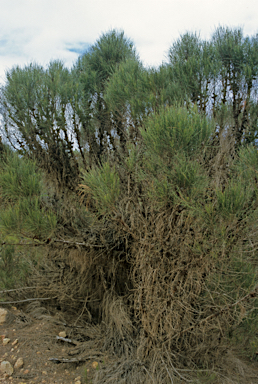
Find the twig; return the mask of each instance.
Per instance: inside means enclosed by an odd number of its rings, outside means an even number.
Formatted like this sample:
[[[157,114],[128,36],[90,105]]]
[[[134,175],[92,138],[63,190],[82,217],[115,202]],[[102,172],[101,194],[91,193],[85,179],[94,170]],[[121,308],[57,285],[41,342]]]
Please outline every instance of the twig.
[[[91,244],[83,242],[77,242],[64,240],[56,239],[51,239],[50,241],[46,240],[45,242],[33,243],[8,243],[4,242],[0,244],[3,246],[3,245],[22,246],[34,246],[47,245],[51,243],[55,243],[60,242],[66,244],[76,245],[83,246],[92,247],[105,248],[105,246],[96,244]]]
[[[3,242],[0,244],[1,246],[5,245],[10,246],[8,245],[13,246],[34,246],[47,245],[47,243],[46,242],[42,243],[11,243]]]
[[[85,243],[86,242],[77,242],[65,240],[56,239],[52,239],[51,241],[52,243],[55,242],[60,242],[65,244],[78,245],[83,246],[105,248],[105,246],[101,245]]]
[[[0,305],[5,304],[12,304],[26,302],[30,301],[34,301],[49,300],[54,298],[31,298],[29,299],[21,300],[17,301],[3,302],[0,301]]]
[[[64,322],[58,321],[59,320],[54,320],[54,323],[60,325],[61,325],[72,328],[85,328],[82,326],[70,325]]]
[[[95,356],[87,356],[89,357],[79,358],[73,358],[69,359],[63,358],[49,358],[48,360],[53,362],[57,364],[60,363],[77,363],[84,362],[88,360],[94,359],[97,357]]]
[[[195,328],[203,323],[208,321],[215,317],[216,317],[236,306],[241,302],[242,302],[250,298],[256,297],[258,294],[258,285],[257,285],[254,290],[240,299],[234,303],[226,306],[221,309],[213,314],[201,320],[197,323],[180,332],[175,335],[174,335],[172,339],[177,338],[175,337],[180,336],[185,333]]]
[[[70,343],[76,345],[80,344],[80,343],[74,340],[58,336],[56,336],[56,339],[59,340]]]
[[[0,291],[0,293],[4,293],[17,291],[22,290],[28,289],[32,289],[47,288],[45,287],[22,287],[24,288],[19,288],[8,290],[6,290]]]

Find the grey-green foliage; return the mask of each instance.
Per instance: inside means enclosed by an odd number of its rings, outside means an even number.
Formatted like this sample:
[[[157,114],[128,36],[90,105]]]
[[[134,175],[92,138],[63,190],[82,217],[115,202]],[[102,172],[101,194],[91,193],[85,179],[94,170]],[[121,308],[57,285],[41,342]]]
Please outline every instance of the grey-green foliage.
[[[32,158],[36,158],[38,163],[50,173],[54,174],[59,183],[72,186],[72,182],[78,175],[78,166],[73,151],[75,141],[80,148],[80,138],[79,134],[72,123],[72,112],[70,106],[70,100],[72,93],[72,84],[69,72],[61,62],[57,61],[49,64],[46,69],[36,64],[32,64],[23,68],[15,67],[6,73],[7,78],[6,83],[2,88],[1,104],[2,106],[4,123],[6,134],[14,148],[22,154],[27,154]]]
[[[8,160],[3,166],[2,172],[0,174],[0,180],[1,194],[5,202],[9,202],[13,203],[17,202],[21,198],[30,198],[38,195],[41,193],[42,185],[42,175],[38,172],[36,170],[35,162],[31,161],[26,161],[20,156],[14,153],[8,156]]]
[[[257,91],[256,83],[258,76],[258,36],[245,37],[241,28],[218,27],[213,34],[210,41],[203,40],[195,33],[187,33],[181,36],[172,46],[169,51],[169,64],[173,80],[183,92],[184,99],[198,105],[199,110],[208,114],[213,114],[221,131],[228,128],[229,116],[232,120],[231,124],[236,147],[244,142],[248,143],[253,142],[257,136],[257,120],[258,112],[256,100]],[[227,105],[227,114],[223,116],[224,106]]]
[[[149,112],[151,108],[151,86],[148,72],[138,60],[130,59],[120,65],[109,81],[105,90],[104,98],[110,111],[116,118],[121,120],[125,124],[127,119],[131,119],[136,126],[141,124],[143,116]]]
[[[217,197],[218,209],[225,219],[229,218],[233,216],[241,218],[243,214],[250,203],[252,196],[250,189],[246,187],[240,178],[236,178],[229,181],[227,185],[224,190],[217,190],[216,193]]]
[[[252,145],[248,146],[240,149],[238,153],[238,160],[235,166],[236,172],[240,173],[243,178],[245,179],[246,183],[251,179],[257,178],[258,174],[258,152],[256,146]]]
[[[83,194],[94,199],[95,205],[97,208],[99,213],[103,214],[106,213],[112,213],[116,203],[120,195],[120,180],[118,175],[115,169],[110,166],[109,163],[105,163],[100,167],[96,168],[92,168],[89,172],[84,172],[82,176],[82,184],[80,184],[80,189]]]
[[[201,165],[203,158],[204,151],[214,130],[214,124],[211,120],[199,114],[196,108],[177,107],[173,106],[167,108],[158,114],[154,114],[147,119],[141,132],[146,150],[144,157],[144,167],[147,180],[150,176],[152,181],[149,190],[150,196],[160,204],[172,204],[179,200],[182,202],[200,200],[203,196],[208,185],[206,173]]]
[[[56,225],[56,217],[54,213],[45,209],[42,203],[42,193],[44,190],[44,186],[42,182],[42,174],[36,169],[36,165],[31,160],[27,160],[23,158],[16,153],[10,153],[1,169],[0,176],[0,187],[2,199],[0,214],[0,227],[3,234],[14,234],[31,238],[35,237],[41,239],[46,239],[54,232]]]
[[[214,125],[213,121],[199,114],[196,108],[190,108],[171,106],[173,107],[166,108],[161,114],[153,114],[146,123],[145,128],[140,131],[149,150],[161,157],[172,159],[176,153],[183,153],[187,156],[194,157],[206,143],[214,129]]]
[[[169,61],[171,68],[173,80],[177,83],[184,95],[185,99],[190,99],[193,103],[197,103],[201,111],[206,111],[209,95],[209,85],[211,81],[211,78],[214,72],[214,64],[212,48],[210,44],[204,41],[195,33],[191,33],[187,32],[174,42],[172,46],[169,50]]]
[[[102,35],[94,45],[83,55],[79,58],[72,71],[75,86],[78,91],[76,103],[74,101],[74,108],[80,121],[82,132],[85,142],[89,148],[92,162],[96,161],[101,163],[103,155],[111,150],[115,151],[119,145],[115,137],[119,137],[121,146],[124,147],[126,139],[124,131],[119,121],[117,121],[116,116],[111,116],[110,112],[107,107],[104,97],[105,90],[112,76],[122,63],[129,59],[137,60],[137,56],[133,44],[130,39],[126,38],[123,32],[112,30],[107,33]]]
[[[14,246],[6,245],[2,245],[4,246],[0,246],[0,289],[9,289],[13,288],[21,283],[24,283],[26,277],[28,273],[28,265],[25,260],[21,256],[21,252],[17,252]],[[4,301],[4,296],[1,294],[2,301]],[[1,304],[1,299],[0,302]]]
[[[125,128],[129,126],[131,131],[129,133],[130,138],[136,140],[138,132],[138,128],[143,124],[145,120],[151,113],[155,113],[176,102],[183,100],[182,93],[173,81],[170,68],[164,64],[157,69],[153,68],[146,69],[138,60],[130,59],[120,65],[109,81],[105,90],[104,98],[111,113],[124,124]]]

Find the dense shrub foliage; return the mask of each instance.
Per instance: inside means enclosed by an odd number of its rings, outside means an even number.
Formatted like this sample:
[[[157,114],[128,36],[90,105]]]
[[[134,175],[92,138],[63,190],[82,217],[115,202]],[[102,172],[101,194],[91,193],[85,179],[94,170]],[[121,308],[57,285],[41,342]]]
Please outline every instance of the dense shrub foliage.
[[[257,139],[257,109],[258,37],[245,38],[241,29],[217,28],[210,41],[203,41],[195,34],[186,33],[169,50],[168,62],[157,69],[147,69],[141,64],[131,41],[121,33],[112,31],[104,35],[81,57],[70,71],[59,62],[53,62],[46,68],[33,64],[23,68],[17,67],[10,70],[1,92],[1,103],[4,126],[3,138],[8,138],[11,149],[0,143],[0,193],[1,265],[5,265],[0,274],[0,285],[9,289],[14,283],[13,275],[22,264],[19,284],[38,285],[37,294],[50,299],[50,306],[60,306],[85,328],[84,355],[94,348],[110,354],[114,360],[106,370],[96,372],[95,383],[150,383],[186,382],[194,378],[195,372],[218,366],[231,346],[236,345],[253,360],[256,356],[258,341],[255,331],[257,327],[257,232],[258,206],[257,183],[258,162]],[[215,376],[220,381],[219,368]]]

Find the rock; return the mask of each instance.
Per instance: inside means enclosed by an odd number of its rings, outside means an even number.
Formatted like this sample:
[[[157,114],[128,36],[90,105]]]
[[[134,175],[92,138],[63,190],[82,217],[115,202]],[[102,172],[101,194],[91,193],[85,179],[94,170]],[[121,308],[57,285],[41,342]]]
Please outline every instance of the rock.
[[[0,324],[1,324],[5,323],[8,311],[6,309],[2,308],[0,308]]]
[[[78,380],[77,381],[76,380],[74,384],[81,384],[81,382],[82,381]]]
[[[98,365],[98,361],[97,363],[96,361],[92,363],[92,367],[95,369],[97,369]]]
[[[22,358],[20,358],[22,357],[18,358],[14,366],[15,369],[17,369],[21,368],[24,364],[24,362]]]
[[[2,361],[0,367],[0,369],[2,373],[6,373],[9,377],[10,376],[13,374],[13,368],[11,364],[9,363],[11,362],[6,361]]]
[[[18,343],[18,339],[17,339],[12,342],[12,346],[16,345]]]
[[[8,338],[4,338],[3,341],[3,345],[7,345],[10,341],[10,339]]]
[[[61,331],[60,333],[59,331],[59,337],[64,337],[65,338],[67,336],[65,331]]]

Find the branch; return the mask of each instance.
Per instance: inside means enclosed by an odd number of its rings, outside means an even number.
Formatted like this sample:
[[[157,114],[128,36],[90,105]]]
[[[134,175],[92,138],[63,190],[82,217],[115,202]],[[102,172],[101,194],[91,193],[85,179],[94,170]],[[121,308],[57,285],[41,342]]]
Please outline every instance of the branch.
[[[5,245],[20,246],[34,246],[47,245],[51,243],[58,243],[56,242],[67,244],[71,244],[71,245],[92,247],[105,248],[105,246],[101,245],[85,243],[86,242],[77,242],[64,240],[56,239],[48,239],[44,242],[40,243],[9,243],[3,242],[0,244],[1,246]]]
[[[258,294],[258,285],[257,285],[254,290],[238,300],[234,303],[226,306],[221,309],[213,314],[201,320],[197,323],[180,332],[175,335],[174,335],[172,339],[177,338],[175,337],[180,336],[185,333],[210,320],[215,317],[219,316],[220,315],[224,312],[228,311],[239,304],[239,303],[244,301],[248,299],[249,298],[253,298],[257,296]]]
[[[31,298],[29,299],[21,300],[17,301],[3,302],[0,301],[0,305],[5,304],[13,304],[26,302],[30,301],[34,301],[49,300],[54,298]]]
[[[88,360],[95,359],[101,355],[101,353],[97,356],[90,356],[82,358],[73,358],[69,359],[63,358],[49,358],[48,360],[53,362],[57,364],[62,363],[77,363],[84,362]]]
[[[7,290],[0,291],[0,293],[5,293],[17,291],[21,290],[30,289],[36,289],[47,288],[45,287],[22,287],[24,288],[20,288]]]
[[[105,248],[105,246],[101,245],[85,243],[86,242],[78,242],[63,240],[54,239],[50,241],[53,242],[60,242],[65,244],[78,245],[90,247],[94,247]]]
[[[10,246],[8,245],[13,246],[33,246],[46,245],[47,243],[48,242],[40,243],[11,243],[3,242],[0,244],[1,246],[5,245]]]
[[[56,336],[57,341],[58,340],[62,340],[61,341],[70,343],[76,345],[80,344],[80,342],[67,338],[62,337],[60,336]]]

